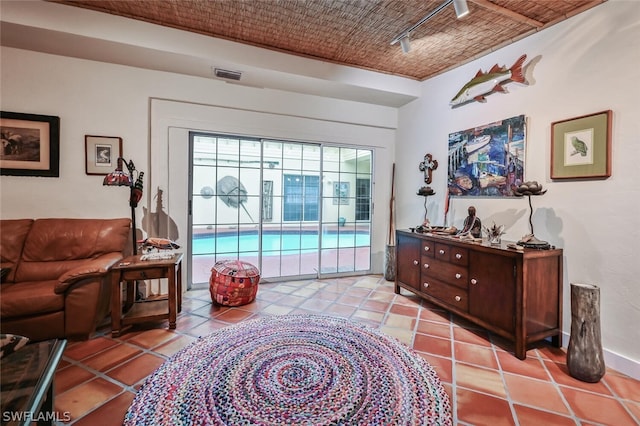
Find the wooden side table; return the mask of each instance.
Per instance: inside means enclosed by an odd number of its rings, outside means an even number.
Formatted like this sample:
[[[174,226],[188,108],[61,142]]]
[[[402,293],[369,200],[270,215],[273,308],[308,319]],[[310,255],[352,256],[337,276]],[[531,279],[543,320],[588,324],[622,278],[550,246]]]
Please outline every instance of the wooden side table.
[[[179,253],[168,259],[141,260],[141,255],[130,256],[124,259],[118,264],[111,268],[111,306],[112,336],[117,337],[131,324],[168,319],[169,321],[169,329],[176,329],[177,313],[181,311],[182,297],[182,276],[181,265],[183,254]],[[168,278],[168,298],[148,301],[135,301],[135,281]],[[127,285],[127,292],[126,299],[123,304],[121,286],[122,282]]]

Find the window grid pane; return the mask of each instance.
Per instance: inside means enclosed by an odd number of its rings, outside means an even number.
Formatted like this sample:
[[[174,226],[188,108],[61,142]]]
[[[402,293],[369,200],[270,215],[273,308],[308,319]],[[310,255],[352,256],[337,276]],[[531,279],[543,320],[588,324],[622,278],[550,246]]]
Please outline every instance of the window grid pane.
[[[192,191],[190,200],[193,211],[191,217],[193,283],[208,281],[211,266],[218,260],[233,258],[249,261],[260,267],[263,277],[283,277],[368,271],[370,267],[370,245],[371,165],[372,151],[352,148],[283,141],[263,140],[239,137],[192,133]],[[208,267],[200,266],[206,262]]]

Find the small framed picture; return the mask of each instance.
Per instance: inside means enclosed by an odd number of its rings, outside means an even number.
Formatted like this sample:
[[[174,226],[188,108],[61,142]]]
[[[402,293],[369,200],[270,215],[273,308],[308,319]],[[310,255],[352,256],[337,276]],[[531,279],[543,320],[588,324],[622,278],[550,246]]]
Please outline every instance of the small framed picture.
[[[335,205],[349,205],[350,187],[350,182],[340,182],[334,182],[334,186],[333,203]]]
[[[122,138],[118,137],[97,136],[91,135],[85,135],[85,155],[86,165],[85,169],[87,175],[106,175],[111,172],[116,168],[118,158],[122,156]]]
[[[611,135],[612,111],[608,110],[593,114],[555,122],[551,126],[551,179],[605,179],[611,175]]]

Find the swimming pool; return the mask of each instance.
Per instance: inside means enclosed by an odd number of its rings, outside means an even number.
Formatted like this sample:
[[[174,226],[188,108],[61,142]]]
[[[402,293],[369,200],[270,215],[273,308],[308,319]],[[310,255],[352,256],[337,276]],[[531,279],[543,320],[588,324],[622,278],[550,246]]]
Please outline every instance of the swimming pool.
[[[193,236],[192,249],[194,255],[202,254],[248,252],[259,252],[259,240],[257,232],[237,235],[224,235],[206,234]],[[309,233],[264,233],[262,237],[262,247],[263,255],[277,255],[282,251],[299,250],[303,252],[312,252],[317,250],[319,245],[319,234]],[[370,234],[363,232],[330,232],[322,234],[322,249],[330,249],[370,246]]]

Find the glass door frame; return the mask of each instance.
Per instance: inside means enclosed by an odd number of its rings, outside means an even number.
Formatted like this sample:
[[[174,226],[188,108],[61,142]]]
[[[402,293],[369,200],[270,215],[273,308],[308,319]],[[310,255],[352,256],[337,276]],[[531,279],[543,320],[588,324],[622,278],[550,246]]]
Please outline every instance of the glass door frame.
[[[275,142],[285,144],[292,144],[302,146],[316,146],[320,149],[319,167],[318,210],[317,229],[318,240],[315,248],[316,260],[313,274],[288,275],[276,277],[268,277],[263,281],[280,281],[362,275],[370,273],[372,269],[371,262],[372,253],[371,244],[373,201],[373,180],[374,148],[368,147],[343,145],[313,142],[304,142],[288,140],[279,140],[223,134],[213,132],[189,131],[189,160],[188,227],[189,261],[189,271],[193,268],[193,260],[195,256],[193,249],[194,211],[194,162],[194,142],[196,136],[219,138],[227,138],[260,142],[260,159],[264,165],[265,159],[264,151],[266,142]],[[324,173],[324,148],[341,148],[355,151],[368,151],[370,160],[369,168],[366,174],[368,175],[370,192],[369,197],[369,220],[365,221],[369,224],[367,249],[368,255],[368,270],[357,270],[355,263],[353,270],[342,272],[337,267],[335,271],[322,272],[322,264],[324,216],[324,202],[329,194],[325,194]],[[260,188],[258,203],[259,208],[258,221],[258,235],[263,236],[265,223],[262,214],[264,203],[263,192]],[[262,243],[262,238],[258,238],[258,267],[262,268],[264,253]],[[266,182],[264,175],[265,166],[261,164],[260,171],[260,186]],[[354,203],[356,202],[356,190],[355,183],[351,189]],[[198,285],[203,282],[200,278],[197,283],[193,283],[193,275],[189,280],[190,285]],[[353,218],[354,230],[357,222],[362,222]],[[281,172],[282,177],[288,171],[283,168]],[[213,252],[213,258],[217,259],[217,252]],[[282,258],[283,252],[281,248],[279,257]],[[284,221],[281,214],[281,226]],[[304,173],[303,168],[299,172]]]

